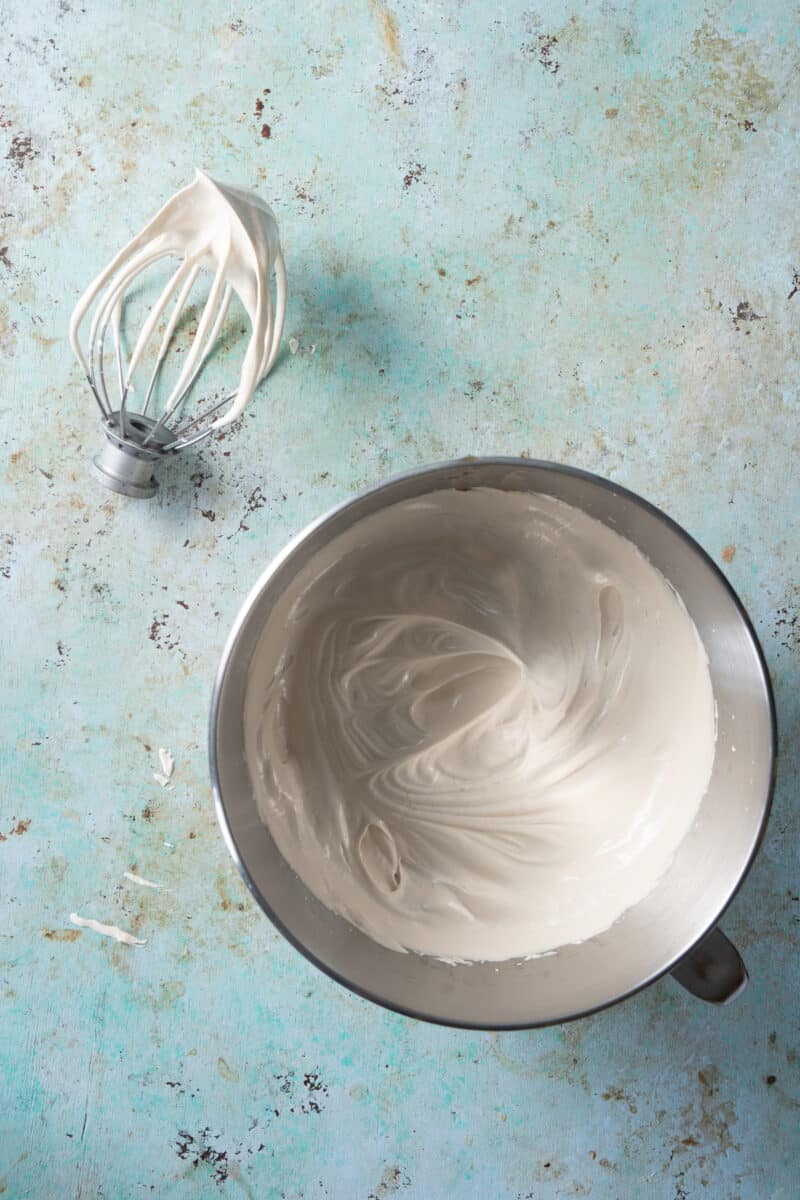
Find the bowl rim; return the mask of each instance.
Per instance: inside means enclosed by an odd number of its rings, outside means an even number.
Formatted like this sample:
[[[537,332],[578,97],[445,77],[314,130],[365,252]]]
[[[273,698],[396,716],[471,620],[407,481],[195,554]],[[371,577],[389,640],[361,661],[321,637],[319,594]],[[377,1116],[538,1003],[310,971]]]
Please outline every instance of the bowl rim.
[[[632,997],[672,971],[715,927],[740,890],[763,843],[774,797],[778,750],[778,732],[775,699],[765,655],[747,610],[729,580],[709,553],[673,518],[636,492],[609,479],[586,470],[553,461],[509,456],[471,456],[437,461],[391,475],[338,502],[305,526],[272,558],[240,605],[223,649],[213,684],[208,725],[209,767],[216,814],[225,843],[244,882],[269,921],[308,962],[350,992],[385,1009],[407,1017],[450,1028],[495,1032],[511,1032],[563,1024],[599,1013]],[[650,513],[680,538],[721,582],[741,619],[757,660],[767,702],[770,732],[768,784],[757,835],[736,882],[725,903],[696,940],[675,958],[634,985],[604,1002],[551,1019],[520,1022],[479,1023],[429,1014],[386,999],[379,993],[352,983],[346,976],[317,958],[276,914],[252,878],[240,851],[227,818],[220,780],[216,737],[225,680],[242,631],[256,602],[278,570],[303,542],[322,526],[369,497],[397,483],[446,470],[458,470],[475,466],[495,466],[526,470],[532,468],[581,479],[618,494]]]

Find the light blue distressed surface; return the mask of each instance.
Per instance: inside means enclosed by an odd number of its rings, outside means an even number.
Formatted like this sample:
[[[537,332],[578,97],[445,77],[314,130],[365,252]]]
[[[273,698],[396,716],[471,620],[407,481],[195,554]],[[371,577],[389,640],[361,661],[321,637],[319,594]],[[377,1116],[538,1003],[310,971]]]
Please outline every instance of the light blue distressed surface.
[[[295,1200],[545,1200],[565,1196],[797,1200],[799,1193],[797,708],[798,704],[797,464],[798,270],[798,15],[791,4],[517,3],[266,4],[0,1],[0,387],[1,841],[0,1192],[16,1198],[240,1195]],[[524,453],[590,468],[642,492],[684,524],[722,565],[752,613],[776,684],[783,753],[774,814],[760,858],[725,921],[752,971],[751,989],[729,1010],[708,1009],[665,980],[621,1007],[563,1029],[499,1036],[442,1030],[394,1016],[351,996],[310,967],[268,926],[235,873],[214,822],[204,744],[210,685],[226,632],[249,585],[287,538],[333,502],[397,469],[464,453]],[[194,165],[258,189],[278,212],[292,291],[287,329],[300,343],[262,387],[239,433],[171,464],[157,500],[139,504],[107,494],[86,473],[101,436],[96,411],[65,344],[67,317],[85,283],[171,192],[189,180]],[[68,927],[71,910],[134,929],[148,944],[135,950]],[[159,744],[176,753],[175,788],[163,792],[150,777]],[[153,893],[124,882],[129,868],[170,887]]]

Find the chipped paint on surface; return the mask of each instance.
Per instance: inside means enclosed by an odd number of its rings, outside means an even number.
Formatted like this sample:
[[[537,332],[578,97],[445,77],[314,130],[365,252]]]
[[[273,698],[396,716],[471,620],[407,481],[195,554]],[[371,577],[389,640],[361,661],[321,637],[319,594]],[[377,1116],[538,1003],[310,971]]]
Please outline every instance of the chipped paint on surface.
[[[8,0],[2,7],[7,78],[0,99],[0,597],[7,618],[0,632],[0,859],[4,1129],[0,1182],[9,1196],[76,1195],[378,1200],[552,1200],[565,1196],[794,1200],[800,1145],[797,998],[800,925],[797,804],[800,620],[797,561],[800,263],[796,129],[800,100],[795,13],[787,5],[584,3],[418,5],[406,0],[276,11],[254,1],[167,6]],[[723,922],[746,956],[752,985],[730,1009],[707,1009],[664,980],[623,1006],[566,1028],[493,1036],[437,1029],[387,1014],[350,995],[309,966],[265,921],[236,874],[216,827],[206,765],[205,726],[213,672],[236,610],[268,559],[311,519],[376,478],[435,459],[487,452],[551,458],[599,472],[661,504],[705,546],[746,602],[764,646],[777,691],[782,754],[773,816],[757,864]],[[279,219],[291,285],[287,329],[297,338],[238,425],[164,467],[159,496],[140,505],[102,491],[87,471],[101,438],[97,413],[65,345],[67,315],[88,279],[197,165],[260,192]],[[65,923],[70,909],[109,914],[149,943],[141,954]],[[168,790],[151,779],[160,741],[182,749]],[[121,873],[133,863],[173,891],[126,886]]]

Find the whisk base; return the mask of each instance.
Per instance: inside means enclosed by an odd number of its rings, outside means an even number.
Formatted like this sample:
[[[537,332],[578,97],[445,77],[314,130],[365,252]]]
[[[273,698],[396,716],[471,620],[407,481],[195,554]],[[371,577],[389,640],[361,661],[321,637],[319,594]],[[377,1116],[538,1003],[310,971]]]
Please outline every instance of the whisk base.
[[[108,446],[92,460],[92,471],[96,478],[108,488],[116,493],[132,498],[146,499],[152,497],[158,489],[158,484],[152,473],[152,464],[139,462],[127,455],[123,457],[128,460],[120,465],[123,469],[119,471],[117,462],[111,463],[107,460],[112,457],[108,452],[115,448]],[[146,478],[139,478],[139,467],[145,468]],[[122,457],[121,452],[116,452],[115,458]]]
[[[164,447],[172,435],[152,419],[136,414],[127,414],[123,423],[119,413],[115,412],[105,421],[106,443],[102,450],[94,459],[92,465],[93,473],[110,490],[125,496],[144,499],[152,497],[159,488],[153,472],[156,465],[165,455]]]

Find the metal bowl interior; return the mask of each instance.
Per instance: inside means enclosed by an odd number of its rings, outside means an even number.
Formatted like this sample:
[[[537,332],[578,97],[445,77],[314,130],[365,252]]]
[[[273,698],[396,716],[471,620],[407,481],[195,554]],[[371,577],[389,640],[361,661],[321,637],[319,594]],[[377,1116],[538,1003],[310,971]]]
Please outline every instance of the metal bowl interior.
[[[769,811],[775,758],[775,719],[771,688],[761,649],[744,609],[720,571],[688,534],[652,505],[614,483],[578,470],[538,461],[492,458],[439,464],[390,479],[345,503],[307,528],[274,560],[246,600],[225,647],[214,691],[210,728],[211,773],[219,819],[229,849],[258,903],[287,938],[321,969],[352,990],[398,1012],[445,1024],[486,1029],[521,1028],[560,1022],[590,1013],[628,996],[670,969],[716,922],[741,884],[758,847]],[[243,712],[251,658],[277,599],[310,555],[360,518],[396,502],[440,489],[480,487],[551,494],[581,509],[634,542],[679,593],[697,627],[707,651],[718,714],[718,741],[712,777],[697,817],[669,869],[652,893],[600,936],[534,960],[457,965],[385,949],[318,902],[284,860],[258,815],[243,749]]]

